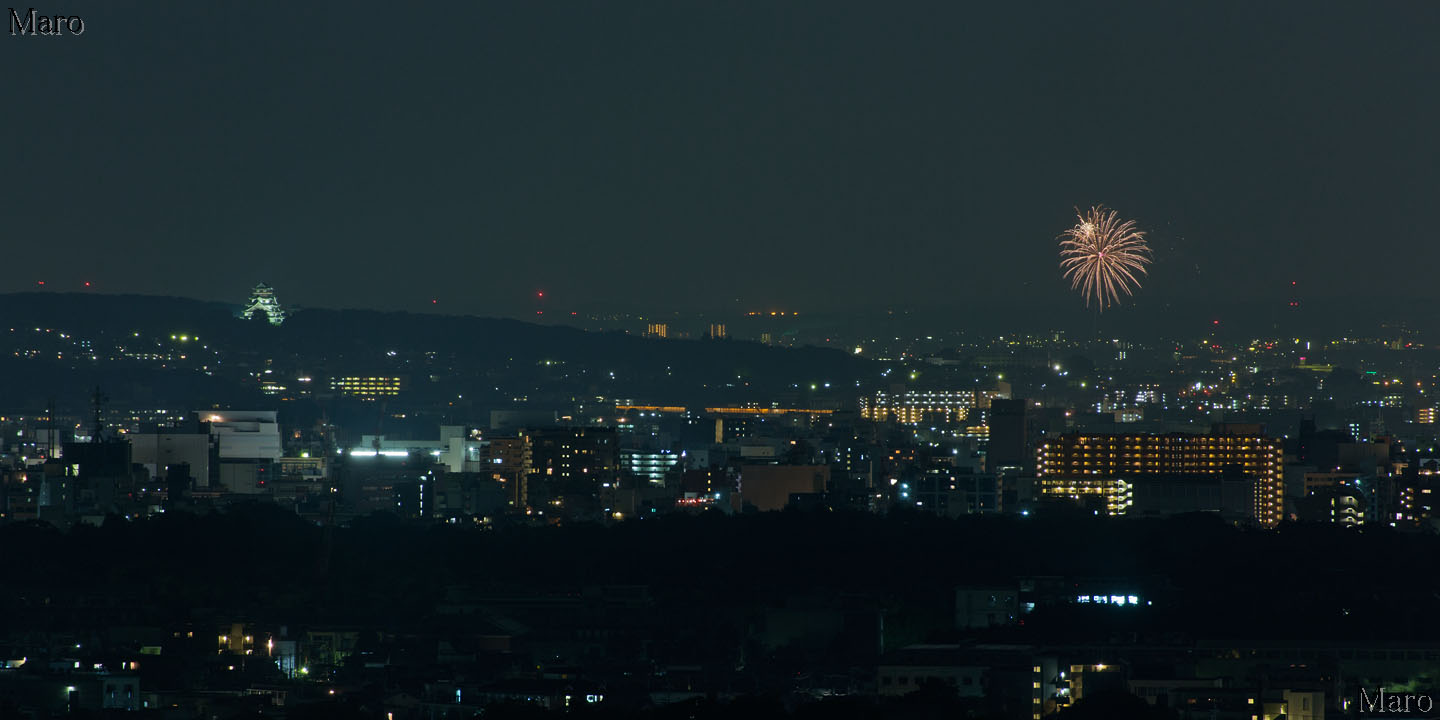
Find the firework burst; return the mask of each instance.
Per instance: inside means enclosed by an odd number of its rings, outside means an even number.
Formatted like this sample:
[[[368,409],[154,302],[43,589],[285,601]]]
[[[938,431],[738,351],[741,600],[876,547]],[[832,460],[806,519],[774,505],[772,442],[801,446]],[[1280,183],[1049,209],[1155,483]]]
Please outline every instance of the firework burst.
[[[1077,224],[1060,235],[1060,265],[1064,277],[1072,281],[1072,289],[1080,290],[1088,308],[1093,298],[1100,312],[1118,302],[1121,294],[1131,296],[1140,283],[1137,276],[1147,274],[1146,266],[1151,262],[1151,251],[1144,238],[1145,232],[1137,230],[1133,221],[1121,221],[1116,211],[1107,209],[1102,204],[1082,213],[1076,208]]]

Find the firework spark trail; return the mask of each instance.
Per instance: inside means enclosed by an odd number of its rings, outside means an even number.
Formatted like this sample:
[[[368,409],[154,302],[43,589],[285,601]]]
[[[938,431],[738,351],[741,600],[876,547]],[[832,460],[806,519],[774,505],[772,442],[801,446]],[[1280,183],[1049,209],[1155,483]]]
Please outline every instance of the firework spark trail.
[[[1065,278],[1072,281],[1072,289],[1079,289],[1089,308],[1092,298],[1100,311],[1118,302],[1122,293],[1129,297],[1140,284],[1137,274],[1147,274],[1146,266],[1151,262],[1151,251],[1144,238],[1145,232],[1137,230],[1133,221],[1121,221],[1116,212],[1101,205],[1093,207],[1085,214],[1076,209],[1078,223],[1060,235],[1060,264]]]

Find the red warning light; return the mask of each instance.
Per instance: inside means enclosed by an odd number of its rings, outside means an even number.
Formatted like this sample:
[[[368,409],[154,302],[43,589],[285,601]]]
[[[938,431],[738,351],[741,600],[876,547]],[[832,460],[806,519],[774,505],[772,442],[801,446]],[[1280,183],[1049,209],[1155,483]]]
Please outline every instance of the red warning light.
[[[85,281],[84,284],[85,287],[91,287],[91,282],[89,281]]]
[[[538,292],[537,293],[537,297],[543,298],[544,296],[544,292],[542,291]]]
[[[41,280],[36,282],[38,283],[37,284],[41,286],[45,285],[46,283],[45,281]]]
[[[432,299],[432,304],[438,304],[438,299]]]

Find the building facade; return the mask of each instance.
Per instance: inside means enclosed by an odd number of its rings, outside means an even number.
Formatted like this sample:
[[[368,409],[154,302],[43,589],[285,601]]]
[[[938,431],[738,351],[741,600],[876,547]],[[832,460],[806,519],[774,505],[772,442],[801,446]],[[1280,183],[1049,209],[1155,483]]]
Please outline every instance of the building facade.
[[[1254,484],[1252,509],[1254,520],[1268,526],[1280,522],[1283,512],[1282,446],[1280,440],[1256,434],[1104,434],[1068,433],[1042,441],[1036,451],[1036,465],[1041,494],[1077,499],[1087,495],[1099,495],[1110,514],[1124,514],[1133,503],[1134,483],[1140,478],[1212,476],[1251,480]]]
[[[892,419],[901,423],[919,423],[928,417],[937,417],[949,421],[963,421],[976,405],[976,396],[973,391],[927,390],[909,390],[898,392],[881,391],[860,399],[860,411],[863,418],[876,422],[884,422]]]
[[[354,397],[369,398],[397,397],[403,389],[403,381],[401,377],[387,376],[344,376],[332,378],[330,382],[330,389],[337,393]]]

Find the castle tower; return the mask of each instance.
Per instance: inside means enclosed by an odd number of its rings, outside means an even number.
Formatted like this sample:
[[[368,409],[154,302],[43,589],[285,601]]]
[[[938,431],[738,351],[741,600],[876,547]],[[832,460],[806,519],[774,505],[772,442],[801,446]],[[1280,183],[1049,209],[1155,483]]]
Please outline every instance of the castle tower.
[[[273,325],[280,325],[285,319],[284,309],[277,300],[273,289],[262,281],[253,288],[250,298],[242,311],[242,317],[253,318],[256,311],[264,312],[269,322]]]

